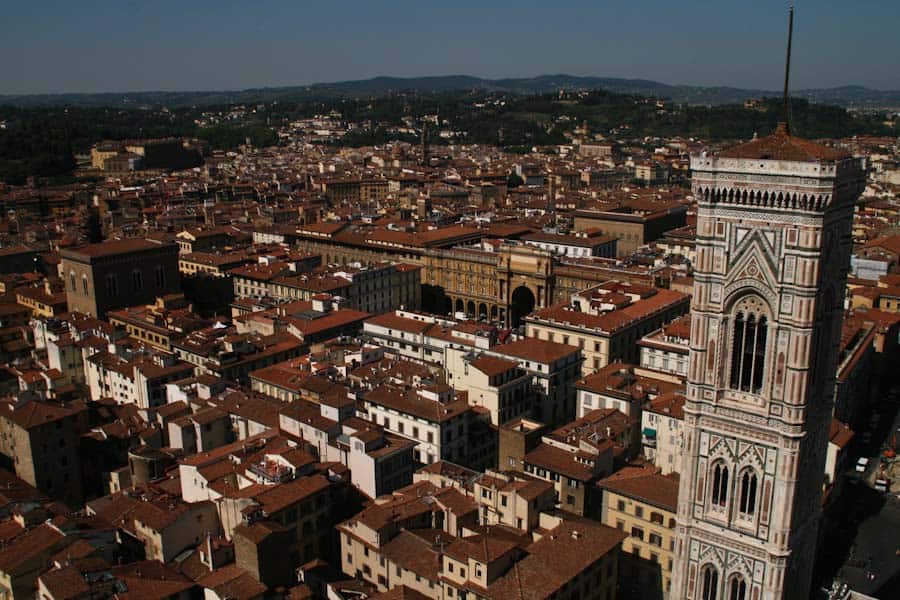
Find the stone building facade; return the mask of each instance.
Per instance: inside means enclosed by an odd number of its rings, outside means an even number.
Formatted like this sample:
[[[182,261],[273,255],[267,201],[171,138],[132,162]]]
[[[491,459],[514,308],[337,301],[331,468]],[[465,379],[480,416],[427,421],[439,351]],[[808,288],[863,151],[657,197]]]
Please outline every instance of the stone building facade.
[[[508,326],[518,326],[522,318],[534,309],[549,306],[553,298],[554,280],[553,272],[554,256],[551,251],[523,245],[502,245],[495,251],[467,249],[442,249],[426,251],[422,257],[423,264],[422,283],[424,287],[423,304],[428,292],[437,291],[430,299],[435,311],[442,314],[463,313],[469,318],[478,318]]]
[[[158,297],[180,293],[180,283],[178,265],[178,248],[175,244],[163,243],[137,238],[129,238],[61,250],[61,275],[64,281],[69,310],[82,312],[101,318],[111,309],[150,304]]]
[[[614,208],[599,210],[581,210],[574,213],[574,231],[598,230],[602,235],[617,237],[617,256],[622,257],[627,256],[642,245],[657,239],[669,230],[684,226],[686,222],[687,206],[676,202],[662,203],[652,208],[624,204]]]

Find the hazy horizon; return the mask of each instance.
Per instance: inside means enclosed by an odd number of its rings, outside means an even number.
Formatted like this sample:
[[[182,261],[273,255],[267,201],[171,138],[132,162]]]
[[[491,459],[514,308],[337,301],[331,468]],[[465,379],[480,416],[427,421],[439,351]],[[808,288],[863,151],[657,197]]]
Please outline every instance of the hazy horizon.
[[[64,91],[46,92],[0,93],[1,96],[79,95],[162,93],[219,93],[238,92],[257,89],[261,90],[272,89],[313,87],[357,81],[367,81],[381,78],[409,80],[458,77],[474,77],[485,80],[524,79],[534,79],[547,76],[569,76],[589,78],[604,78],[639,81],[647,81],[674,86],[685,85],[710,88],[719,87],[769,92],[780,95],[783,90],[772,88],[768,89],[752,88],[745,86],[686,84],[643,77],[610,77],[601,74],[543,73],[531,75],[487,77],[481,77],[464,73],[446,73],[448,74],[396,76],[389,74],[382,74],[359,79],[307,82],[295,84],[265,85],[245,87],[222,88],[146,89],[139,90],[131,89],[115,89],[95,91]],[[853,83],[847,83],[831,86],[821,86],[806,88],[791,87],[792,91],[815,89],[831,89],[860,86],[874,91],[885,92],[900,91],[900,87],[896,88],[876,88]]]

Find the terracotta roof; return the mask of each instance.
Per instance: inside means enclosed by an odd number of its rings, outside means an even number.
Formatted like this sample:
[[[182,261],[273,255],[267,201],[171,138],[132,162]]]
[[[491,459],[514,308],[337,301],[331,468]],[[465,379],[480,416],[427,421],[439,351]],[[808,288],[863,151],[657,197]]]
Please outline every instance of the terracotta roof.
[[[279,402],[262,394],[239,392],[232,392],[215,401],[216,406],[231,415],[243,418],[266,427],[278,427],[278,412],[283,405]]]
[[[895,235],[891,236],[885,236],[876,238],[864,244],[866,248],[876,248],[888,250],[891,253],[900,255],[900,235]]]
[[[614,439],[625,433],[634,426],[635,420],[631,417],[614,408],[600,408],[589,411],[582,417],[565,424],[549,433],[545,437],[570,445],[577,440],[580,445],[588,444],[599,451],[605,448]]]
[[[508,371],[518,368],[518,363],[510,360],[490,356],[482,354],[470,362],[471,366],[477,369],[489,377],[502,374]]]
[[[163,244],[153,241],[141,238],[128,238],[119,240],[108,240],[101,243],[87,245],[75,248],[66,249],[61,252],[62,257],[99,257],[112,256],[132,252],[163,248],[168,247],[174,248],[176,246],[169,244]]]
[[[388,384],[384,384],[362,395],[363,400],[434,422],[441,422],[458,417],[470,408],[466,400],[462,399],[458,396],[447,404],[419,396],[415,389],[408,389]]]
[[[440,530],[426,529],[428,530],[402,531],[390,541],[382,546],[380,553],[392,562],[400,566],[432,581],[436,581],[440,577],[441,563],[441,555],[435,549],[435,542],[439,540],[443,542],[451,542],[454,538]]]
[[[461,561],[467,562],[470,557],[481,563],[487,564],[496,560],[513,551],[517,548],[517,544],[508,540],[495,538],[491,535],[478,535],[455,539],[446,547],[445,554]]]
[[[399,316],[393,313],[387,313],[366,319],[365,323],[367,324],[419,334],[423,333],[432,327],[433,323],[425,322]]]
[[[310,233],[318,235],[330,236],[344,229],[349,224],[346,222],[318,222],[305,225],[301,225],[297,227],[296,231],[301,234],[306,233]]]
[[[630,397],[635,400],[639,400],[651,395],[658,395],[662,393],[678,391],[685,389],[682,384],[645,375],[643,371],[633,365],[619,362],[614,362],[587,376],[576,382],[576,387],[603,395],[610,395],[616,397]]]
[[[194,454],[181,460],[180,463],[189,466],[200,467],[208,465],[220,460],[226,460],[230,455],[238,453],[255,446],[262,448],[269,442],[279,437],[277,429],[267,429],[266,431],[226,445],[207,452]]]
[[[280,409],[280,415],[282,415],[287,419],[303,423],[315,429],[326,432],[330,432],[337,431],[338,422],[321,415],[321,408],[316,404],[310,401],[298,399]]]
[[[436,505],[434,501],[435,495],[442,489],[427,481],[419,481],[394,492],[388,497],[386,502],[373,504],[367,507],[355,515],[349,522],[358,522],[375,531],[380,531],[393,523],[402,526],[407,522],[427,513],[442,511],[442,507]]]
[[[539,320],[545,320],[555,323],[612,333],[628,326],[636,325],[640,320],[650,317],[660,312],[682,306],[687,310],[690,303],[690,296],[673,290],[665,289],[658,289],[655,293],[625,306],[600,314],[595,315],[590,313],[574,310],[567,301],[537,311],[526,317],[526,321]]]
[[[665,335],[690,340],[691,318],[691,314],[686,314],[665,325],[662,329]]]
[[[487,597],[508,600],[544,600],[553,596],[565,585],[592,565],[617,548],[626,536],[624,532],[584,519],[573,519],[564,521],[526,549],[530,555],[517,563],[502,577],[489,585]]]
[[[127,591],[116,596],[124,600],[156,600],[162,598],[178,597],[183,593],[194,587],[194,583],[187,578],[170,567],[158,561],[146,560],[120,566],[116,566],[110,569],[111,574],[125,584]]]
[[[309,586],[304,583],[295,586],[289,589],[285,600],[310,600],[315,597],[313,592]],[[402,587],[398,588],[393,589],[409,589]],[[370,600],[377,597],[371,596]],[[405,598],[413,598],[408,596]]]
[[[411,588],[401,585],[400,586],[396,586],[385,592],[371,596],[369,596],[369,600],[427,600],[430,598]]]
[[[249,525],[242,523],[237,525],[234,529],[233,536],[240,536],[257,545],[274,533],[288,531],[277,522],[266,520],[262,521],[257,521]]]
[[[808,140],[789,135],[780,125],[774,134],[727,149],[717,155],[722,158],[730,158],[760,160],[778,160],[804,162],[836,161],[852,157],[849,153],[843,150],[827,146]]]
[[[213,571],[196,582],[203,587],[214,591],[219,598],[227,597],[232,600],[248,600],[262,596],[267,591],[267,587],[258,581],[248,572],[240,568],[235,563]]]
[[[49,559],[51,553],[64,542],[65,536],[54,527],[48,524],[43,524],[19,536],[6,546],[0,549],[0,572],[10,575],[15,574],[18,567],[25,565],[46,553],[46,558]]]
[[[680,420],[684,420],[684,406],[686,399],[683,395],[676,393],[664,393],[652,400],[644,409],[645,410],[674,418]]]
[[[654,467],[625,467],[597,483],[597,486],[631,498],[643,501],[673,513],[677,511],[679,479],[678,474],[661,475],[658,469]]]
[[[54,569],[47,572],[40,576],[40,582],[54,600],[67,600],[82,597],[87,597],[91,590],[91,588],[78,568],[74,566],[68,566],[60,569]]]
[[[561,474],[571,479],[586,482],[595,478],[596,476],[591,466],[575,461],[576,454],[545,443],[540,443],[531,451],[526,454],[524,458],[525,463],[549,470],[551,472]]]
[[[283,319],[288,323],[300,334],[305,338],[334,329],[343,329],[353,324],[360,324],[371,315],[368,313],[351,309],[340,309],[338,310],[330,311],[326,314],[313,319],[309,319],[290,317]]]
[[[4,410],[0,413],[24,429],[41,426],[45,424],[72,417],[85,410],[85,406],[79,402],[67,405],[35,400],[18,407],[11,403],[7,403],[1,406]]]
[[[577,347],[535,338],[525,338],[506,344],[493,346],[490,351],[526,360],[548,364],[555,362],[571,354],[579,352]]]
[[[854,438],[854,432],[848,426],[837,419],[833,418],[830,427],[829,442],[835,445],[839,448],[843,448]]]
[[[13,519],[9,519],[0,523],[0,544],[6,545],[13,539],[25,531],[25,528],[18,522]]]
[[[259,494],[255,498],[265,512],[270,515],[289,507],[329,487],[330,483],[323,475],[314,475],[309,477],[303,477],[274,486]]]

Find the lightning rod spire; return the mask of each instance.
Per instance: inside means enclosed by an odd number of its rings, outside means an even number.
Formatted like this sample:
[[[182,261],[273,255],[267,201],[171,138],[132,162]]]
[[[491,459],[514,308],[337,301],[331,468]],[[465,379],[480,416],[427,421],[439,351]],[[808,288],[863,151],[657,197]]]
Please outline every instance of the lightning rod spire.
[[[789,20],[785,70],[783,100],[783,128],[786,134],[790,132],[789,119],[789,80],[791,55],[794,9],[793,3],[789,9]]]

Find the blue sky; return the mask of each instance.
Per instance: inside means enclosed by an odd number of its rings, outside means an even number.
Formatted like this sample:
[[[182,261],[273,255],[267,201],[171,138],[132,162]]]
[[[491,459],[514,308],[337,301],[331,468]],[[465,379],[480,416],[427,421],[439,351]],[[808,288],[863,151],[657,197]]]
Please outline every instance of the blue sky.
[[[379,75],[406,76],[465,74],[488,77],[527,76],[552,73],[655,79],[662,82],[775,89],[781,87],[788,1],[768,0],[497,1],[317,0],[144,0],[4,0],[0,21],[0,93],[22,93],[222,89],[290,85],[373,77]],[[900,89],[900,0],[797,0],[792,88],[859,84],[882,89]]]

